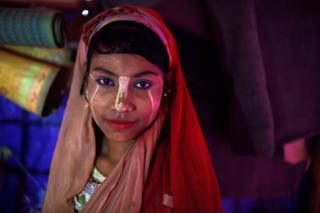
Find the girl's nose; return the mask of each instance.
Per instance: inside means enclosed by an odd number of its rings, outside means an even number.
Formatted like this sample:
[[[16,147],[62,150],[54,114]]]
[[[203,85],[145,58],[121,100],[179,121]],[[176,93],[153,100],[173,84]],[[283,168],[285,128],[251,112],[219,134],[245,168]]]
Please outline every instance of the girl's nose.
[[[114,109],[119,112],[125,112],[134,110],[134,106],[130,100],[129,99],[129,89],[130,77],[122,76],[120,76],[119,79],[119,86],[118,90],[117,95],[114,106]]]
[[[135,106],[132,102],[128,97],[128,93],[127,95],[121,95],[117,98],[113,107],[113,108],[115,111],[123,113],[124,112],[129,112],[135,110]]]

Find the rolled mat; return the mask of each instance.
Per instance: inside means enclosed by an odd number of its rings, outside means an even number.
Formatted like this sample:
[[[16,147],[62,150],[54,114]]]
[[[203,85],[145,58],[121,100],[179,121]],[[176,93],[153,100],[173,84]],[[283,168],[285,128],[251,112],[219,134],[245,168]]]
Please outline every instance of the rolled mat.
[[[25,109],[39,115],[46,115],[52,112],[53,108],[57,106],[67,87],[70,72],[61,70],[61,67],[35,61],[2,49],[0,49],[0,95],[2,95],[13,101]]]
[[[52,48],[57,48],[64,46],[63,20],[63,16],[58,11],[44,8],[31,8],[33,9],[0,7],[0,44],[8,44],[28,46],[34,46]]]
[[[16,53],[22,54],[25,56],[32,57],[32,58],[51,63],[62,66],[70,67],[74,64],[71,60],[71,50],[67,48],[49,48],[31,47],[27,46],[9,45],[2,45],[4,46],[0,46],[0,48],[6,48],[4,49],[10,50]]]

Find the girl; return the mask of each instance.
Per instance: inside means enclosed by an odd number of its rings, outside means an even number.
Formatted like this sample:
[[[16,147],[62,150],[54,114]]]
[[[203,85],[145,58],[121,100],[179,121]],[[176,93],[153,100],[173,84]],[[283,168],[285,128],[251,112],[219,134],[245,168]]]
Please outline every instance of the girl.
[[[157,13],[151,9],[127,6],[114,8],[100,14],[85,25],[79,45],[70,94],[54,155],[49,176],[48,189],[43,210],[45,212],[71,212],[75,211],[95,212],[222,212],[218,187],[204,139],[184,80],[176,45],[171,34]]]

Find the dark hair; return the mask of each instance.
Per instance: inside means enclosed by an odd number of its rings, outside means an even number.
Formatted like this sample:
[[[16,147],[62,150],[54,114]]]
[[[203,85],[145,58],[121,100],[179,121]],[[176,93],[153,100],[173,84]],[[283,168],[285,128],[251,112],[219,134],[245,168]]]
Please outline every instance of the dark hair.
[[[88,62],[88,67],[90,67],[91,58],[93,54],[98,53],[106,54],[115,53],[130,53],[139,55],[143,57],[153,64],[159,67],[162,71],[166,73],[169,69],[169,62],[168,55],[166,49],[164,45],[156,33],[142,24],[130,21],[117,21],[107,25],[94,35],[90,43],[87,56]]]

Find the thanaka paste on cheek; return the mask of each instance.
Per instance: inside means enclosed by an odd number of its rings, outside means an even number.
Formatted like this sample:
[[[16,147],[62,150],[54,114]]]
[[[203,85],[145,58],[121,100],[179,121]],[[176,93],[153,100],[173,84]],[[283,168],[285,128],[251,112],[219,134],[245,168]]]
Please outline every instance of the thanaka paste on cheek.
[[[119,79],[119,87],[116,99],[114,106],[115,110],[119,112],[123,112],[127,110],[127,108],[125,104],[124,103],[126,99],[128,94],[128,90],[130,79],[130,77],[124,76],[120,76]]]
[[[151,104],[151,111],[152,109],[150,116],[148,120],[148,124],[150,124],[152,122],[156,115],[159,109],[160,103],[161,98],[156,98],[153,96],[152,89],[149,89],[147,93],[149,97]]]
[[[95,113],[93,106],[93,99],[95,98],[96,94],[99,89],[99,88],[97,85],[96,88],[90,100],[90,106],[92,114],[93,117],[96,122],[97,122],[96,116]]]
[[[150,116],[148,120],[148,124],[150,124],[152,122],[152,118],[154,117],[156,111],[155,106],[155,102],[153,97],[151,93],[151,89],[148,90],[148,94],[151,104],[152,110]]]

